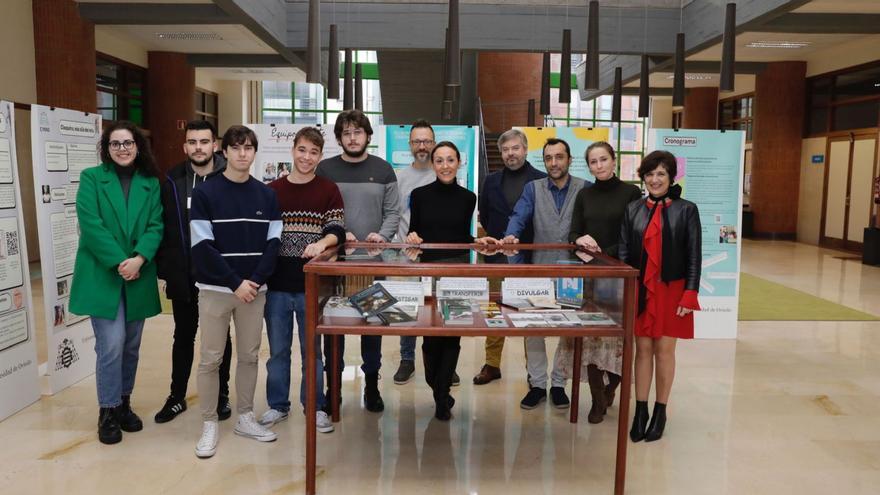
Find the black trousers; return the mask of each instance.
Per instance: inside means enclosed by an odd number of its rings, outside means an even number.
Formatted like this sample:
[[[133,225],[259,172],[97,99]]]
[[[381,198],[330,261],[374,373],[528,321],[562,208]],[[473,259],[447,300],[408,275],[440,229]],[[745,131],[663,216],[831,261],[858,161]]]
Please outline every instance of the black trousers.
[[[171,396],[179,400],[185,400],[188,382],[191,373],[194,357],[194,343],[199,321],[198,298],[198,290],[194,285],[191,289],[190,301],[171,299],[175,326],[173,335]],[[219,372],[220,384],[220,397],[229,397],[229,385],[231,357],[231,339],[227,333],[227,340]]]
[[[426,381],[432,389],[435,402],[445,404],[450,390],[453,375],[455,371],[460,352],[460,337],[424,337],[422,347]]]

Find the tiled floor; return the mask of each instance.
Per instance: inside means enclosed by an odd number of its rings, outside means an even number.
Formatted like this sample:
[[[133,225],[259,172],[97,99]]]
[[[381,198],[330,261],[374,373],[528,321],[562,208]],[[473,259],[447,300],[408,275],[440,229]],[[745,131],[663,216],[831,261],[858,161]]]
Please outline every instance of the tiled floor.
[[[682,341],[666,434],[659,443],[629,445],[627,492],[651,494],[779,494],[878,493],[880,471],[880,322],[741,322],[737,341]],[[587,425],[588,394],[582,393],[582,421],[575,426],[550,406],[524,412],[517,404],[526,390],[522,345],[513,338],[504,349],[503,380],[476,388],[468,380],[483,362],[482,339],[463,339],[459,371],[464,383],[453,391],[457,401],[451,423],[432,421],[433,405],[418,362],[417,380],[396,387],[390,378],[399,360],[396,337],[384,341],[383,415],[365,412],[358,399],[363,377],[352,366],[345,370],[343,420],[335,433],[318,436],[318,493],[490,494],[611,493],[617,406],[601,425]],[[169,424],[157,425],[151,419],[167,395],[171,334],[171,316],[158,316],[147,323],[134,405],[147,425],[141,433],[127,434],[120,445],[106,447],[97,442],[94,379],[90,378],[53,397],[46,398],[0,424],[0,493],[22,494],[291,493],[303,492],[303,418],[299,413],[277,426],[279,441],[265,445],[233,435],[231,422],[223,423],[218,455],[209,460],[197,460],[192,452],[201,428],[193,377],[190,388],[190,410]],[[880,314],[880,269],[833,258],[841,254],[787,242],[745,242],[742,270],[873,314]],[[358,345],[348,345],[347,363],[359,363]],[[266,409],[262,380],[257,393],[257,413]]]

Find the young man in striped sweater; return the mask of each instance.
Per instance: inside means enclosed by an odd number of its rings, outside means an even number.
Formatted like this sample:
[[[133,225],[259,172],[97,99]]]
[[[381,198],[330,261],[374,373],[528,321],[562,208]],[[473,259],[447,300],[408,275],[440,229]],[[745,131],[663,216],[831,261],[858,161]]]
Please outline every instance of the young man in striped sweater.
[[[270,409],[261,416],[260,423],[269,427],[288,418],[290,407],[291,349],[295,316],[298,331],[303,377],[305,369],[305,281],[303,267],[309,259],[345,240],[343,199],[337,186],[329,180],[315,175],[316,168],[322,157],[324,142],[321,132],[313,127],[305,127],[296,133],[292,150],[293,168],[289,174],[268,184],[277,196],[283,224],[280,250],[276,269],[268,281],[269,289],[266,296],[265,316],[270,352],[267,368],[266,395]],[[317,337],[316,344],[317,431],[325,433],[332,432],[334,428],[326,411],[326,400],[323,387],[323,363],[321,355],[321,339]],[[305,387],[303,379],[300,389],[300,402],[305,406]]]
[[[276,435],[256,421],[253,411],[253,398],[255,390],[265,296],[265,284],[275,267],[282,225],[275,192],[250,175],[258,144],[254,132],[243,126],[231,126],[223,136],[222,149],[227,158],[227,167],[222,174],[193,191],[190,219],[192,255],[199,291],[199,317],[201,325],[201,343],[198,373],[198,389],[204,423],[202,436],[195,449],[197,457],[210,457],[215,454],[218,440],[218,419],[216,406],[219,384],[218,370],[222,359],[230,317],[234,322],[237,363],[235,380],[238,418],[234,433],[264,442],[275,441]]]

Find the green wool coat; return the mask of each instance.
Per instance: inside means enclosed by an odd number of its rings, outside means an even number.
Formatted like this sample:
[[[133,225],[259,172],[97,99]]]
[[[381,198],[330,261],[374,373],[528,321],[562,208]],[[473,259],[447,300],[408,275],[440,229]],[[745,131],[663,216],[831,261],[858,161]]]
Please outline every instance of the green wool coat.
[[[80,235],[71,290],[69,309],[72,314],[87,315],[112,320],[116,317],[124,283],[126,300],[126,322],[137,321],[157,314],[161,311],[158,293],[156,264],[153,260],[163,235],[162,207],[160,200],[160,185],[157,178],[135,173],[131,183],[127,205],[120,182],[112,164],[103,164],[86,169],[81,173],[76,205]],[[126,282],[118,273],[118,264],[139,253],[146,259],[138,279]]]

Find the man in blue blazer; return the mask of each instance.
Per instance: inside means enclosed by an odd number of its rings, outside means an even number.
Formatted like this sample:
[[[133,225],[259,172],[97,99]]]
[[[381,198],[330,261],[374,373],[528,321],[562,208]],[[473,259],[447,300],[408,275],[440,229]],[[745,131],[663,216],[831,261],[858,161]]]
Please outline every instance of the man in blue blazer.
[[[548,176],[535,168],[527,161],[528,143],[526,135],[518,129],[510,129],[502,134],[497,141],[505,168],[487,176],[479,197],[479,221],[488,236],[498,239],[503,238],[509,219],[526,183]],[[486,362],[479,373],[473,379],[473,384],[482,385],[501,378],[500,365],[504,342],[504,337],[487,337],[485,345],[486,353]],[[531,243],[533,239],[533,227],[530,221],[519,238],[521,243]],[[507,258],[503,253],[485,257],[487,263],[507,263]]]

